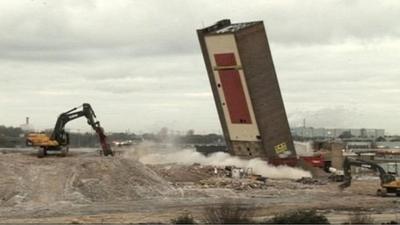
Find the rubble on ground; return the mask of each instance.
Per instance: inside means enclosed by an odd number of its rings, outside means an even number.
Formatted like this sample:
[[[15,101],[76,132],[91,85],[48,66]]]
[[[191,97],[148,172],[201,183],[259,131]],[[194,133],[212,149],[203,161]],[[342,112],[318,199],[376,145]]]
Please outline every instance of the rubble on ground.
[[[296,181],[296,182],[304,184],[319,185],[324,185],[328,183],[326,181],[321,180],[308,177],[305,177],[301,178],[297,180]]]
[[[94,152],[84,152],[72,151],[70,155],[63,158],[54,156],[38,159],[33,152],[20,151],[19,153],[0,154],[0,169],[3,173],[0,177],[0,220],[12,223],[36,222],[41,223],[57,222],[62,223],[95,223],[158,222],[167,222],[176,217],[181,210],[189,208],[197,212],[202,212],[203,207],[222,203],[227,199],[233,199],[262,207],[265,213],[272,214],[301,207],[306,209],[345,210],[359,209],[363,205],[377,209],[395,209],[399,203],[391,198],[382,198],[375,195],[376,190],[381,184],[375,180],[353,180],[353,185],[344,191],[339,190],[336,183],[325,183],[329,180],[322,178],[303,178],[298,180],[282,179],[270,179],[254,174],[247,173],[246,169],[233,168],[233,176],[229,176],[229,169],[224,167],[204,166],[199,164],[185,165],[174,164],[154,165],[144,165],[132,158],[120,157],[100,157]]]
[[[200,184],[202,188],[225,188],[237,190],[242,190],[261,189],[266,189],[267,187],[266,183],[264,182],[251,179],[244,178],[242,179],[228,178],[214,177],[216,178],[212,178],[204,180],[199,181],[199,185]]]
[[[147,165],[157,172],[161,176],[168,181],[175,187],[189,186],[200,186],[200,188],[224,188],[236,190],[265,189],[266,187],[267,178],[260,175],[252,174],[249,173],[244,169],[232,166],[217,167],[215,166],[206,166],[195,163],[191,165],[169,164]]]
[[[153,170],[162,177],[167,180],[171,182],[195,182],[200,180],[209,178],[215,175],[215,167],[211,166],[206,166],[195,163],[195,164],[190,165],[170,164],[166,164],[146,165]],[[218,173],[222,173],[222,169],[217,169]]]

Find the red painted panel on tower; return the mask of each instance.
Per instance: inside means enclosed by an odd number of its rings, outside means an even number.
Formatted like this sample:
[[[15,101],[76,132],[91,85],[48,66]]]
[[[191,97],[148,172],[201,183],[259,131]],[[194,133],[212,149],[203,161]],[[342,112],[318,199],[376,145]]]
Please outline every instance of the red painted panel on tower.
[[[216,65],[219,66],[232,66],[236,65],[236,62],[235,57],[233,53],[222,53],[220,54],[214,54],[214,57],[216,61]]]
[[[232,123],[247,124],[251,124],[251,119],[243,88],[239,72],[236,70],[229,69],[231,70],[218,70],[222,87],[231,121]]]

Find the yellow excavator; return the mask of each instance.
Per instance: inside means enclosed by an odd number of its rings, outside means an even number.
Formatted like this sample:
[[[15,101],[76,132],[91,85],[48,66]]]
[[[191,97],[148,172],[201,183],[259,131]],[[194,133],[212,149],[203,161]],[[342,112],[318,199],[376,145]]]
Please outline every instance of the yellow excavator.
[[[379,173],[380,182],[381,188],[377,190],[377,195],[383,197],[387,196],[387,194],[396,194],[396,196],[400,196],[400,180],[396,180],[396,177],[391,174],[387,173],[381,166],[374,162],[354,158],[346,157],[344,160],[343,164],[344,178],[344,182],[338,186],[342,189],[350,187],[352,178],[351,173],[351,167],[354,166],[369,169]]]
[[[94,129],[98,136],[102,149],[102,154],[106,156],[110,155],[113,156],[113,152],[110,146],[107,142],[106,136],[103,129],[100,125],[100,121],[97,121],[96,116],[92,108],[89,103],[85,103],[80,106],[72,109],[59,115],[55,126],[51,136],[49,136],[43,133],[31,133],[27,135],[26,140],[26,146],[38,147],[37,157],[41,158],[47,155],[48,151],[55,151],[60,152],[60,156],[66,156],[69,150],[69,133],[65,131],[65,125],[70,121],[82,117],[86,117],[88,124]]]

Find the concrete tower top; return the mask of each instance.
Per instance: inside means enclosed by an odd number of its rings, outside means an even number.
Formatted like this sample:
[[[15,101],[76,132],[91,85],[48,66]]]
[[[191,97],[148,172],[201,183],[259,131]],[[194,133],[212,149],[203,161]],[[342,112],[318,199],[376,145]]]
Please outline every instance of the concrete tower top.
[[[232,22],[228,19],[223,19],[212,25],[201,30],[208,35],[211,34],[216,34],[233,33],[237,32],[241,30],[257,24],[264,23],[261,21],[246,22],[240,23],[230,23]]]

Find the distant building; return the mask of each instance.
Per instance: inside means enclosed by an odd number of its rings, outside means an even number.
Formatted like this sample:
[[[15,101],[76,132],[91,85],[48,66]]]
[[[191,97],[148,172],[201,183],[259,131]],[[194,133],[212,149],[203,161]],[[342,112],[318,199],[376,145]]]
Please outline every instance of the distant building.
[[[400,143],[399,141],[395,141],[389,142],[390,141],[387,141],[383,142],[376,142],[376,147],[380,149],[400,149]]]
[[[346,148],[349,149],[371,149],[372,147],[372,143],[367,141],[358,141],[356,142],[347,142],[346,144]]]
[[[357,137],[368,138],[373,138],[375,139],[379,137],[384,137],[385,135],[385,130],[383,129],[357,129],[335,128],[331,129],[327,128],[323,128],[303,127],[295,127],[291,129],[291,131],[293,136],[301,137],[306,138],[338,138],[341,136]]]
[[[29,117],[26,117],[26,119],[25,123],[20,125],[20,129],[21,128],[23,132],[27,133],[29,132],[33,132],[34,130],[33,126],[31,126],[33,125],[29,123]]]

